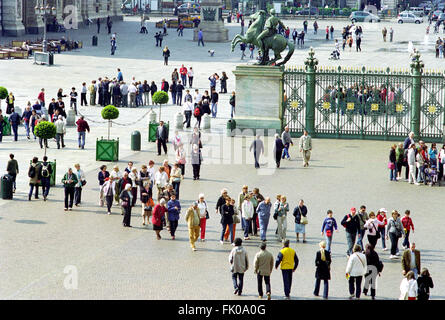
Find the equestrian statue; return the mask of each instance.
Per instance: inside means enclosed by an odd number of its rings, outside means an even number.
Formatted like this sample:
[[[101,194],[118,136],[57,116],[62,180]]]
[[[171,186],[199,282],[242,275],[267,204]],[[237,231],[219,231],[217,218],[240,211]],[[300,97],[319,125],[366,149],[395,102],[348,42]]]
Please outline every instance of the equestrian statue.
[[[280,25],[285,28],[282,22],[276,15],[275,9],[270,9],[270,17],[266,19],[266,13],[263,9],[250,16],[253,22],[247,31],[245,36],[237,34],[232,41],[231,46],[232,53],[236,45],[242,42],[246,44],[252,44],[258,49],[261,59],[258,65],[274,65],[278,66],[283,65],[290,59],[294,51],[295,47],[294,43],[288,40],[282,35],[277,33],[277,27]],[[276,62],[282,58],[281,53],[288,47],[288,52],[285,58],[280,62]],[[272,49],[274,53],[274,59],[269,59],[269,50]]]

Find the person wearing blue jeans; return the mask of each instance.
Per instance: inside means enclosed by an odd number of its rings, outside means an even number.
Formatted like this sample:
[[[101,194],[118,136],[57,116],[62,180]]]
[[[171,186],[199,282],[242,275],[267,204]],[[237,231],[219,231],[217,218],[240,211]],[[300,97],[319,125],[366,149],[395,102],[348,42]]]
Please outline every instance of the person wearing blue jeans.
[[[40,174],[41,178],[42,192],[44,201],[46,201],[50,188],[50,182],[52,171],[52,167],[50,163],[48,161],[48,157],[44,155],[43,160],[43,161],[40,168],[41,173]]]
[[[329,285],[329,281],[331,277],[330,275],[330,271],[331,257],[330,252],[326,250],[326,242],[322,240],[319,244],[320,250],[316,254],[316,258],[315,262],[316,268],[316,273],[315,277],[316,277],[315,287],[313,292],[314,296],[318,296],[320,288],[321,281],[325,282],[324,283],[323,298],[326,299],[328,298]]]
[[[242,241],[239,237],[234,240],[234,247],[231,251],[229,257],[229,261],[231,265],[232,277],[233,284],[234,288],[234,294],[241,296],[242,295],[244,274],[249,268],[249,263],[247,254],[246,250],[242,246]]]
[[[366,230],[364,226],[366,222],[369,218],[367,213],[366,212],[366,206],[363,205],[360,207],[360,211],[357,215],[359,219],[360,226],[357,233],[358,238],[357,240],[357,244],[358,244],[363,248],[364,248],[363,244],[363,240],[365,233]]]
[[[346,231],[346,238],[348,247],[347,254],[349,257],[352,253],[353,247],[355,243],[357,234],[360,228],[360,224],[358,215],[356,215],[356,208],[354,207],[350,209],[350,214],[345,215],[345,216],[341,222],[341,226],[342,225],[345,227]]]
[[[331,252],[331,245],[333,236],[334,228],[338,233],[337,224],[335,218],[333,218],[333,214],[332,210],[328,210],[327,212],[327,216],[323,222],[321,230],[321,236],[325,235],[326,243],[326,250],[330,252]]]
[[[211,95],[211,107],[212,117],[215,118],[216,118],[217,112],[217,106],[219,97],[218,94],[214,88],[212,88]]]
[[[14,134],[14,141],[17,141],[18,139],[18,125],[20,124],[21,118],[14,110],[14,108],[12,108],[12,113],[9,118],[9,122],[10,122],[12,130]]]

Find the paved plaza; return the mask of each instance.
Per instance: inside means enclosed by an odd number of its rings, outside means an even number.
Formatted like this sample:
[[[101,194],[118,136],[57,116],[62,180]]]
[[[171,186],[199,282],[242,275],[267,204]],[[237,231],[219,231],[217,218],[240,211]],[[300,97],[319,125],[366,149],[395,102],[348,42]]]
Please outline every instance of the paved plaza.
[[[445,251],[440,248],[443,225],[443,187],[414,186],[404,182],[390,182],[387,164],[391,141],[371,141],[315,139],[310,168],[303,168],[301,157],[296,147],[291,148],[292,161],[282,161],[282,168],[275,170],[271,158],[273,140],[265,137],[266,155],[260,162],[263,168],[257,171],[254,167],[252,154],[248,151],[252,137],[225,137],[225,129],[230,112],[228,95],[221,95],[217,119],[211,121],[212,129],[203,132],[203,165],[200,181],[192,181],[190,164],[186,165],[186,178],[181,184],[182,215],[175,242],[171,240],[167,230],[162,231],[163,240],[157,242],[153,228],[141,225],[140,206],[133,208],[132,228],[122,228],[120,208],[114,206],[110,217],[98,204],[99,189],[97,179],[98,166],[106,163],[110,170],[113,163],[95,162],[95,139],[106,135],[107,128],[100,116],[100,107],[79,107],[92,127],[84,150],[77,149],[77,136],[74,127],[67,129],[66,148],[58,151],[54,142],[49,141],[48,158],[57,160],[57,187],[51,189],[48,202],[37,200],[27,201],[28,183],[27,171],[29,160],[34,156],[43,157],[43,152],[36,141],[27,141],[21,126],[19,140],[15,144],[10,137],[5,137],[0,145],[0,169],[3,173],[10,152],[15,153],[20,169],[16,194],[13,201],[0,200],[0,299],[257,299],[256,279],[251,263],[260,243],[258,237],[243,243],[248,252],[251,265],[245,276],[243,297],[234,297],[228,255],[232,247],[228,244],[220,245],[220,218],[213,210],[221,188],[227,188],[230,196],[237,197],[244,183],[251,189],[258,187],[264,196],[286,195],[292,210],[302,198],[308,207],[307,244],[295,242],[293,215],[288,216],[288,236],[300,259],[300,265],[295,273],[291,295],[293,299],[312,299],[315,268],[315,254],[321,240],[320,231],[327,209],[332,209],[340,230],[334,236],[329,299],[344,299],[348,297],[348,286],[344,272],[347,262],[345,233],[340,221],[350,208],[366,204],[368,213],[383,207],[401,212],[410,208],[416,231],[411,235],[422,255],[422,266],[429,269],[435,283],[431,299],[445,299],[445,285],[439,276],[445,266]],[[30,60],[0,61],[1,85],[14,93],[17,105],[23,108],[28,99],[33,103],[40,89],[45,87],[47,101],[62,87],[66,93],[73,85],[79,90],[82,84],[102,76],[115,77],[118,66],[123,72],[125,81],[135,76],[137,80],[155,81],[159,89],[161,79],[166,78],[170,83],[172,69],[191,65],[195,72],[195,87],[203,91],[209,88],[208,78],[212,73],[226,71],[228,76],[228,92],[235,90],[235,77],[232,72],[241,61],[239,48],[230,54],[230,43],[209,43],[203,48],[192,42],[192,30],[184,30],[184,37],[178,38],[173,28],[163,42],[172,50],[169,66],[163,66],[161,50],[154,45],[154,17],[149,24],[148,35],[139,34],[139,19],[126,17],[124,21],[113,24],[118,36],[116,57],[109,56],[109,35],[100,34],[98,47],[91,47],[91,37],[95,31],[94,27],[68,31],[69,38],[85,41],[83,49],[55,56],[55,67],[35,66]],[[328,57],[334,46],[332,41],[324,41],[325,25],[334,25],[336,38],[340,39],[341,27],[349,22],[322,20],[317,37],[313,35],[311,21],[304,49],[298,49],[287,65],[302,65],[310,46],[314,47],[320,65],[363,66],[409,68],[408,42],[412,41],[420,51],[426,68],[443,68],[443,62],[434,58],[434,36],[424,39],[426,25],[399,25],[393,22],[363,25],[362,53],[345,51],[340,61],[329,61]],[[134,161],[137,168],[153,159],[158,167],[165,157],[156,155],[156,144],[147,142],[148,107],[132,109],[120,109],[120,116],[111,130],[111,136],[120,138],[120,158],[118,164],[123,171],[128,160]],[[205,193],[210,215],[207,226],[207,242],[197,244],[198,252],[190,251],[187,226],[184,219],[185,211],[201,192]],[[63,191],[60,181],[66,169],[77,162],[81,164],[88,182],[84,188],[81,206],[68,213],[63,212]],[[382,252],[380,239],[376,249],[385,266],[377,288],[377,299],[397,299],[402,278],[400,260],[389,260],[389,251]],[[284,296],[281,272],[274,270],[271,277],[272,299],[280,299]],[[271,219],[267,238],[269,250],[276,256],[281,246],[274,234],[276,223]],[[138,129],[142,134],[142,152],[130,151],[130,132]],[[162,108],[162,118],[173,125],[175,115],[182,107],[168,105]],[[65,288],[66,277],[75,269],[78,275],[78,288],[74,290]],[[381,32],[383,26],[394,28],[394,43],[383,42]],[[228,24],[230,38],[240,31],[239,24]],[[302,29],[302,20],[284,22],[292,28]],[[179,133],[186,141],[192,131],[184,130]],[[169,160],[174,163],[174,155],[169,145]],[[216,50],[213,58],[206,51],[210,49]],[[240,225],[235,233],[241,237]],[[0,38],[3,43],[12,39]]]

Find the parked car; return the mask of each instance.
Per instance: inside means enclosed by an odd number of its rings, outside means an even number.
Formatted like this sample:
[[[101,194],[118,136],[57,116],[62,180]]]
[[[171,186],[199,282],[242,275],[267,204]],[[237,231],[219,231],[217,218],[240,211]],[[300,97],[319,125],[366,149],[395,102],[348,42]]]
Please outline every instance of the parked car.
[[[309,8],[305,8],[297,12],[296,15],[309,15]],[[310,15],[315,15],[313,16],[319,15],[319,9],[315,7],[311,7],[310,10]]]
[[[190,13],[200,13],[201,8],[199,4],[194,3],[190,3],[190,5],[187,3],[185,3],[178,6],[178,13],[188,13],[190,10]]]
[[[354,11],[356,12],[352,12],[349,18],[350,19],[352,23],[359,22],[379,22],[381,21],[379,17],[371,13],[362,11]]]
[[[397,21],[399,24],[406,23],[414,23],[419,24],[423,22],[423,19],[420,17],[411,12],[401,12],[397,17]]]
[[[422,17],[423,17],[424,13],[424,9],[420,7],[410,7],[409,10],[410,11],[417,16]]]

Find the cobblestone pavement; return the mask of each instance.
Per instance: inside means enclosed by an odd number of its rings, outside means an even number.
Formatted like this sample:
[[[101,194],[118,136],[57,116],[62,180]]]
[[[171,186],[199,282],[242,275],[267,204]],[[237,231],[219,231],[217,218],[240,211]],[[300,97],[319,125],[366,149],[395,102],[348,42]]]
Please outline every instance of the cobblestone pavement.
[[[21,168],[14,201],[0,200],[0,297],[4,299],[233,299],[228,259],[231,245],[219,245],[220,226],[218,217],[211,209],[207,232],[207,242],[198,244],[198,252],[192,252],[189,247],[187,227],[182,216],[175,241],[171,241],[166,231],[162,232],[164,239],[156,242],[152,229],[141,225],[139,206],[133,210],[132,229],[122,229],[120,209],[115,207],[110,217],[98,205],[97,168],[103,163],[94,161],[95,138],[106,135],[106,125],[100,122],[99,107],[84,107],[79,110],[88,117],[92,128],[85,151],[77,149],[75,128],[68,128],[66,141],[67,149],[57,150],[54,142],[50,142],[49,159],[58,159],[57,182],[61,179],[67,167],[78,161],[88,174],[82,206],[68,213],[63,212],[63,191],[60,184],[50,192],[50,201],[27,201],[27,163],[34,156],[44,156],[36,142],[25,140],[22,128],[19,142],[13,144],[8,136],[0,146],[0,167],[3,173],[9,152],[15,153]],[[303,168],[300,157],[295,148],[291,150],[292,161],[283,161],[281,170],[274,170],[268,158],[261,161],[265,169],[254,170],[252,155],[247,152],[252,138],[226,138],[224,130],[229,114],[228,95],[222,95],[218,119],[212,122],[212,130],[204,133],[204,161],[201,181],[191,180],[191,166],[187,165],[186,178],[181,185],[181,204],[185,210],[200,192],[205,192],[209,206],[214,207],[221,188],[227,187],[230,195],[237,196],[243,184],[260,188],[262,194],[274,198],[278,193],[287,195],[292,210],[301,197],[309,208],[308,244],[295,243],[293,216],[288,217],[288,236],[300,259],[300,265],[294,276],[292,298],[312,299],[315,252],[321,239],[320,228],[327,209],[332,209],[338,223],[351,207],[365,204],[369,211],[381,208],[404,210],[410,208],[416,231],[412,236],[422,254],[422,266],[429,268],[435,282],[431,298],[443,300],[444,284],[438,276],[444,267],[444,252],[438,245],[442,229],[442,188],[409,185],[403,182],[390,182],[386,166],[390,142],[347,140],[314,140],[314,150],[310,168]],[[0,83],[15,93],[19,106],[37,94],[40,87],[46,87],[48,99],[61,86],[67,91],[70,87],[103,75],[114,76],[117,66],[123,70],[124,77],[159,81],[164,77],[169,79],[173,67],[192,65],[195,70],[196,86],[202,90],[208,87],[207,77],[213,72],[227,71],[229,76],[228,91],[234,90],[234,77],[231,72],[239,62],[239,50],[230,55],[228,44],[207,44],[204,50],[192,42],[190,29],[184,32],[184,38],[178,39],[172,29],[166,41],[172,52],[171,65],[163,67],[159,50],[155,50],[152,37],[154,29],[151,23],[148,37],[137,33],[138,21],[127,17],[125,22],[114,25],[118,35],[117,57],[108,57],[108,36],[101,34],[98,48],[89,46],[91,35],[86,30],[70,31],[70,36],[84,40],[85,49],[56,56],[56,66],[49,68],[31,65],[31,61],[0,61],[0,73],[8,75]],[[327,60],[333,45],[323,42],[325,23],[321,21],[318,39],[308,41],[319,53],[320,64],[370,65],[408,67],[408,53],[399,51],[406,43],[383,44],[380,31],[382,24],[365,24],[362,56],[353,52],[345,52],[343,60],[335,63]],[[154,143],[147,143],[147,117],[132,126],[113,126],[111,134],[121,140],[119,167],[123,170],[128,160],[134,160],[137,167],[153,158],[158,166],[164,158],[156,156]],[[346,265],[344,229],[340,225],[340,232],[334,235],[332,274],[330,294],[331,299],[342,299],[348,296],[344,270]],[[382,252],[379,240],[378,251],[386,266],[378,282],[377,297],[384,299],[398,299],[401,276],[400,261],[390,261],[388,252]],[[396,41],[422,41],[426,25],[419,26],[390,24],[394,27]],[[257,298],[256,279],[251,268],[246,273],[242,300]],[[138,120],[149,110],[145,107],[138,109],[122,109],[118,123],[125,124]],[[67,290],[63,284],[70,265],[78,268],[78,290]],[[280,272],[274,271],[271,278],[273,299],[281,299],[283,290]],[[133,129],[142,131],[142,152],[130,151],[130,133]],[[271,220],[268,235],[270,251],[276,256],[280,247],[274,236],[275,222]],[[260,241],[255,238],[245,243],[251,264]],[[163,118],[172,122],[178,107],[169,105],[163,109]],[[296,52],[290,64],[302,64],[308,48]],[[426,65],[436,66],[432,51],[422,55]],[[234,35],[240,28],[230,23],[230,34]],[[209,57],[206,51],[211,48],[215,50],[215,57]],[[289,26],[300,26],[303,21],[290,21]],[[336,21],[333,26],[338,30],[345,22]],[[185,140],[191,131],[180,131]],[[270,152],[272,140],[264,139]],[[366,33],[376,25],[379,29]],[[382,60],[382,51],[388,58]]]

